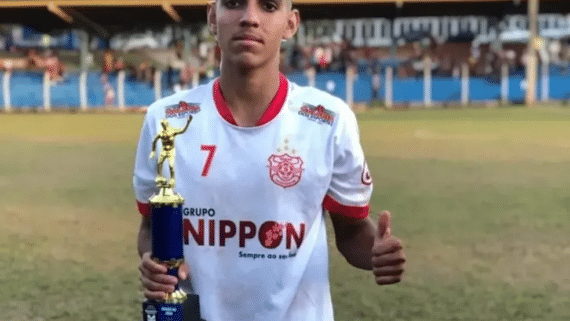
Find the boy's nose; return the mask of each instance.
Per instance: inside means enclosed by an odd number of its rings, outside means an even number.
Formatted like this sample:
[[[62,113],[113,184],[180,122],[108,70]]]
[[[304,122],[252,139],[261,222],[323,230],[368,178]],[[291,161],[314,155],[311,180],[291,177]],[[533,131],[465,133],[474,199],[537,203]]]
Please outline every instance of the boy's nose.
[[[244,9],[242,17],[240,21],[240,26],[257,27],[259,27],[259,8],[257,8],[257,4],[256,1],[249,1],[247,7]]]

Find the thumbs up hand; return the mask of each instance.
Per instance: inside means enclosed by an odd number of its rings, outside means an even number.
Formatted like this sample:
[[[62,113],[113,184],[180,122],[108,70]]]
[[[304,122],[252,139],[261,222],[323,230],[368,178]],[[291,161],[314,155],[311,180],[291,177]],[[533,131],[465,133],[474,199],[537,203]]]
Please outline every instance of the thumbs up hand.
[[[375,275],[376,283],[380,285],[394,284],[400,282],[404,270],[405,256],[403,251],[402,242],[391,234],[391,215],[389,211],[382,211],[379,216],[379,221],[376,235],[374,239],[374,244],[372,250],[372,256],[373,274]]]

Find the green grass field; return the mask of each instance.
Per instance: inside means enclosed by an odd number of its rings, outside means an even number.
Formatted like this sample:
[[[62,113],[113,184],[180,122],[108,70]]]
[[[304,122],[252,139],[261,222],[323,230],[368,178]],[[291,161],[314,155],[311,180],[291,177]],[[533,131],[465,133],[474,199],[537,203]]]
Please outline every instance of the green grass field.
[[[393,233],[404,241],[408,260],[404,281],[397,285],[379,287],[374,283],[372,274],[349,266],[335,248],[331,248],[331,282],[337,320],[570,320],[570,109],[541,107],[533,110],[513,107],[493,109],[383,111],[373,110],[359,114],[362,141],[375,182],[372,204],[374,212],[387,208],[393,212]],[[139,219],[131,189],[132,166],[142,115],[60,114],[30,115],[0,115],[0,139],[2,151],[0,172],[0,320],[140,320],[141,289],[138,279],[136,241]]]

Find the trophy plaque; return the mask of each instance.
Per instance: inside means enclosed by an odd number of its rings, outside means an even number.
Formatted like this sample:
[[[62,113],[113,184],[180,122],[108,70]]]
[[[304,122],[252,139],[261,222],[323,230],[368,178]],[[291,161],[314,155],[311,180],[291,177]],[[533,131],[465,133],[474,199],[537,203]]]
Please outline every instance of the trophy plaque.
[[[175,184],[174,173],[174,165],[175,157],[174,140],[175,136],[184,133],[193,119],[190,115],[183,130],[171,127],[166,119],[161,120],[162,129],[153,140],[150,158],[154,158],[157,142],[161,141],[161,151],[158,157],[156,182],[158,190],[149,200],[152,209],[151,218],[151,231],[152,259],[158,263],[166,265],[168,269],[167,274],[178,277],[178,269],[184,263],[183,246],[183,222],[182,207],[185,200],[173,190]],[[204,321],[200,316],[199,295],[185,293],[177,284],[173,293],[167,293],[165,301],[147,300],[143,302],[143,321]],[[164,161],[168,161],[171,176],[168,181],[162,173]]]

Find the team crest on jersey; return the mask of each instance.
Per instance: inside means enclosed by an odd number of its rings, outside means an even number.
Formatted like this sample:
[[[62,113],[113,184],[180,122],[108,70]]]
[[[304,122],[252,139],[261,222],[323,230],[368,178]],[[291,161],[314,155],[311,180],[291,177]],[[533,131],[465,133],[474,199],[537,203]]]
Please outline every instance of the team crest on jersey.
[[[303,161],[300,156],[295,156],[296,152],[294,149],[290,149],[288,145],[288,141],[286,138],[284,147],[277,149],[277,153],[270,156],[268,160],[268,163],[270,179],[277,185],[286,188],[292,187],[298,184],[301,179],[304,170],[303,165]]]
[[[324,124],[332,125],[334,121],[335,117],[335,113],[327,109],[322,105],[313,106],[313,105],[305,103],[301,108],[298,114],[306,117],[310,119],[319,123]]]
[[[183,101],[180,101],[178,105],[174,105],[168,106],[166,107],[165,114],[166,118],[170,118],[174,117],[179,118],[183,118],[190,114],[195,114],[199,112],[201,110],[199,104],[188,103]]]

